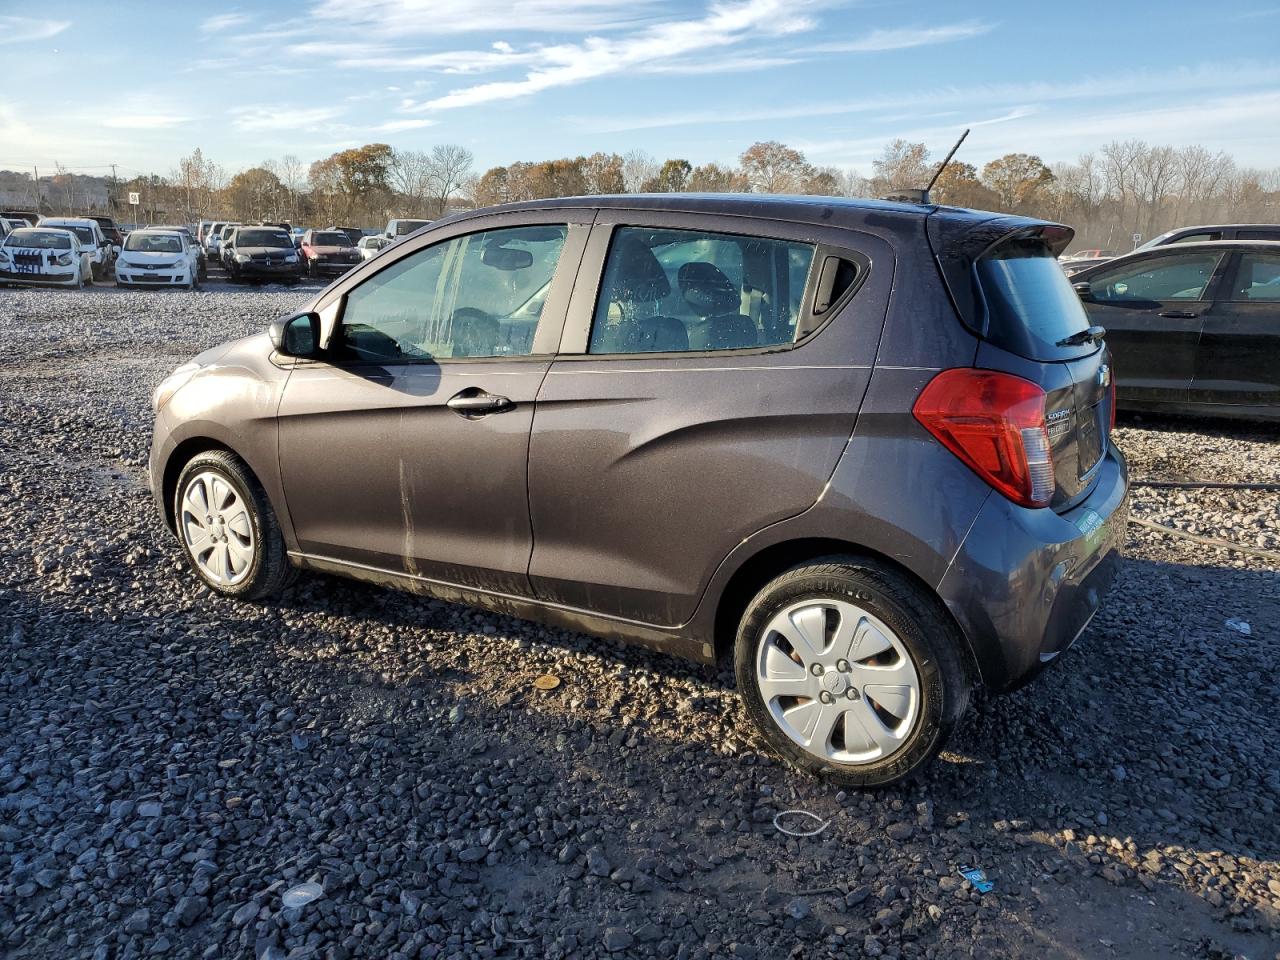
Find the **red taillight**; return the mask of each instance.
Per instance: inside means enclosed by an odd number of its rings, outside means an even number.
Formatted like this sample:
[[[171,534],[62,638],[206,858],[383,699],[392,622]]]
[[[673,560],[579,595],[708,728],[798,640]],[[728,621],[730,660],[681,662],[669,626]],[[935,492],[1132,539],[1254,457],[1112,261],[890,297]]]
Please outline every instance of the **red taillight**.
[[[913,415],[933,436],[1000,493],[1019,505],[1041,508],[1049,503],[1056,488],[1045,414],[1045,391],[1035,383],[1012,375],[988,370],[959,368],[942,371],[923,389],[913,408]]]

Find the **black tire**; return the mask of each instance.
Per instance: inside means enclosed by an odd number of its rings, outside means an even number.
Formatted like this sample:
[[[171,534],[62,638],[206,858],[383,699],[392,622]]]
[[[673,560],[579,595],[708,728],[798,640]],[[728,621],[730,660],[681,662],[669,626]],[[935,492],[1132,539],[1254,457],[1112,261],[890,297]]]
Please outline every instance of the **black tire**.
[[[901,573],[871,559],[848,556],[824,557],[785,571],[761,589],[742,616],[735,644],[735,673],[748,715],[772,748],[792,765],[850,787],[883,787],[908,779],[926,766],[939,751],[968,706],[971,688],[958,629],[933,597]],[[920,694],[914,727],[893,753],[864,763],[840,763],[807,751],[776,724],[756,683],[756,657],[766,627],[777,613],[798,601],[824,598],[848,601],[876,617],[891,630],[909,654],[918,676]]]
[[[183,467],[175,486],[173,508],[178,539],[184,555],[193,571],[210,589],[225,596],[248,600],[262,599],[279,593],[293,580],[297,571],[288,560],[284,539],[276,516],[260,483],[245,463],[236,455],[224,450],[210,450],[195,456]],[[197,563],[183,533],[183,499],[188,486],[197,475],[206,472],[214,473],[227,482],[247,506],[256,546],[247,576],[235,584],[224,584],[210,578]]]

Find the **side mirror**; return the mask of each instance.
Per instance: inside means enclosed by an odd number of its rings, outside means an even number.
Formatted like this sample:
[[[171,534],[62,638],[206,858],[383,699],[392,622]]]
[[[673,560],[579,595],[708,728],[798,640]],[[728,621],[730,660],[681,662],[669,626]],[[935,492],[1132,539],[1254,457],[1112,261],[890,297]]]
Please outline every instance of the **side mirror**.
[[[1079,296],[1086,299],[1092,295],[1091,284],[1089,281],[1080,281],[1072,283],[1072,287]]]
[[[275,350],[285,356],[303,358],[315,357],[319,352],[321,325],[320,316],[314,312],[304,312],[275,320],[269,325],[268,336]]]

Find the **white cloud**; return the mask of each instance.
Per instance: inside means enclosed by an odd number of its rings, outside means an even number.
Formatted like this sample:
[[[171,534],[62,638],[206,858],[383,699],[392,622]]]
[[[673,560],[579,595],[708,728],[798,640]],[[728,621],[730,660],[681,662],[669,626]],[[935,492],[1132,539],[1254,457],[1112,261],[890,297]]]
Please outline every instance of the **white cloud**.
[[[416,35],[429,36],[496,31],[558,33],[609,30],[636,25],[649,19],[651,15],[639,13],[645,6],[632,0],[367,0],[354,4],[349,0],[322,0],[312,13],[319,22],[334,21],[348,34],[396,39]]]
[[[162,129],[192,122],[190,117],[165,114],[122,114],[108,117],[100,122],[103,126],[116,129]]]
[[[274,107],[258,106],[237,107],[230,111],[233,125],[239,130],[248,131],[292,130],[316,128],[333,120],[344,112],[342,108],[332,107],[301,108],[286,106]]]
[[[784,0],[745,0],[712,4],[707,15],[699,19],[665,22],[652,25],[617,39],[591,36],[578,43],[536,47],[537,65],[521,80],[499,81],[458,89],[431,100],[413,104],[407,109],[417,112],[441,111],[518,98],[554,88],[569,86],[699,54],[706,58],[716,51],[762,36],[778,36],[812,29],[813,21],[798,11],[804,3]]]
[[[232,13],[211,16],[202,22],[200,28],[203,32],[212,33],[225,31],[237,26],[247,24],[252,19],[248,14]]]
[[[391,121],[369,128],[372,132],[391,133],[423,128],[435,125],[437,121],[422,118]]]
[[[0,15],[0,44],[9,44],[48,39],[64,31],[71,25],[70,21],[62,21],[19,16]]]
[[[993,25],[974,21],[961,23],[915,28],[877,29],[858,39],[818,44],[810,49],[819,52],[872,52],[896,50],[958,41],[983,35],[993,30]]]

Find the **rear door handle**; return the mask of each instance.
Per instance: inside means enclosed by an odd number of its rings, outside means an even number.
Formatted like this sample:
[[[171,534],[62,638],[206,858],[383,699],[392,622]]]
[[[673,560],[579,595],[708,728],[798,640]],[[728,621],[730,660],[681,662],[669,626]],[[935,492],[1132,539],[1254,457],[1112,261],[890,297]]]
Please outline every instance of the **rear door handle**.
[[[508,398],[490,394],[477,388],[469,388],[460,392],[447,401],[447,407],[464,416],[476,416],[503,411],[511,408],[515,405]]]
[[[1175,310],[1160,312],[1159,316],[1166,318],[1187,319],[1192,319],[1196,318],[1200,315],[1194,312]]]

